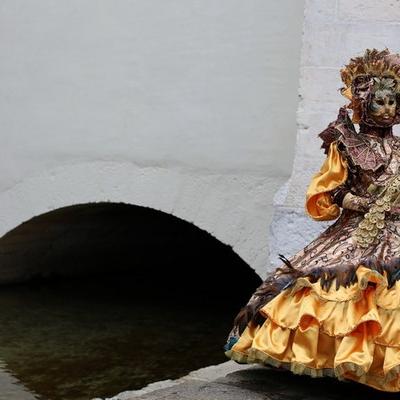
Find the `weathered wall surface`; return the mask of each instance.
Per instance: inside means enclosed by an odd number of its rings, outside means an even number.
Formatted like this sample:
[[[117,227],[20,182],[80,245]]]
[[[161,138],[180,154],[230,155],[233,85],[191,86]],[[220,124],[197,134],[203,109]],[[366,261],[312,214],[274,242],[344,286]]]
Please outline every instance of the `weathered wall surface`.
[[[294,151],[299,61],[304,1],[177,0],[121,1],[91,0],[50,1],[3,0],[0,9],[0,50],[2,57],[0,68],[0,140],[0,236],[32,217],[60,207],[81,203],[107,201],[131,203],[161,210],[192,222],[233,247],[238,254],[263,276],[268,262],[268,226],[271,220],[273,195],[290,174]]]
[[[323,152],[320,148],[321,142],[317,135],[332,121],[336,119],[338,108],[346,102],[337,90],[342,86],[340,78],[339,70],[351,57],[363,54],[365,49],[374,47],[380,49],[387,47],[394,52],[399,52],[400,20],[400,2],[391,0],[376,1],[372,0],[306,0],[303,41],[300,74],[300,102],[298,110],[298,125],[296,151],[292,175],[286,185],[282,187],[276,197],[275,213],[271,227],[270,258],[273,264],[279,264],[276,254],[283,253],[288,256],[299,250],[327,226],[326,223],[315,222],[305,216],[304,209],[305,192],[312,175],[318,171],[324,159]]]

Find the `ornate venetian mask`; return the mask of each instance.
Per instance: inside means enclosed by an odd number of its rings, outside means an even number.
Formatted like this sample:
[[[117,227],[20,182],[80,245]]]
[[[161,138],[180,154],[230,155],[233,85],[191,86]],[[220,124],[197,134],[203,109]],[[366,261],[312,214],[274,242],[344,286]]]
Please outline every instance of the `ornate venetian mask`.
[[[385,88],[383,87],[373,92],[370,101],[368,105],[368,112],[369,116],[377,125],[382,126],[388,126],[393,125],[396,116],[397,102],[396,95],[394,91],[389,88]]]

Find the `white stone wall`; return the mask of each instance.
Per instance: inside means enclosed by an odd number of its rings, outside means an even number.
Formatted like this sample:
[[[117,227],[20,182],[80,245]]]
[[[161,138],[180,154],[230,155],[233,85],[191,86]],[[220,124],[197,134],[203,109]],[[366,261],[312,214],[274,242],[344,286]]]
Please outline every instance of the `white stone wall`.
[[[152,207],[192,222],[233,247],[238,254],[263,276],[268,262],[268,227],[271,220],[273,195],[290,174],[294,151],[299,61],[303,12],[303,0],[266,1],[262,0],[145,0],[141,1],[121,0],[3,0],[0,9],[0,122],[0,236],[33,216],[64,206],[88,202],[113,201]]]
[[[270,255],[271,263],[278,266],[279,262],[276,256],[279,252],[289,256],[299,250],[325,228],[328,224],[313,221],[305,216],[304,209],[305,192],[313,174],[319,170],[325,156],[320,148],[321,141],[317,136],[331,121],[336,119],[338,108],[347,102],[341,95],[338,90],[342,85],[339,72],[340,68],[348,62],[351,57],[363,54],[366,48],[374,48],[383,49],[387,47],[394,52],[400,52],[400,1],[384,0],[378,2],[374,0],[306,0],[300,75],[300,102],[298,110],[298,126],[296,150],[292,175],[289,181],[276,197],[275,213],[271,227]]]

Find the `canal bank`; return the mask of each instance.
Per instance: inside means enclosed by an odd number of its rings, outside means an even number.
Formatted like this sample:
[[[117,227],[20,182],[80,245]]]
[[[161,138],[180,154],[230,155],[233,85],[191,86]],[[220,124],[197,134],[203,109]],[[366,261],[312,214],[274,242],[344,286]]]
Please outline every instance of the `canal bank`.
[[[302,375],[295,375],[288,371],[281,369],[276,369],[265,366],[240,365],[230,361],[220,365],[204,368],[175,381],[165,381],[152,384],[141,390],[122,393],[107,400],[324,400],[342,400],[346,398],[354,400],[390,400],[398,398],[398,394],[380,392],[363,385],[350,382],[342,382],[332,378],[313,378]]]
[[[169,379],[152,383],[139,390],[127,391],[120,393],[113,397],[104,399],[98,398],[92,400],[123,400],[138,399],[144,396],[156,396],[163,393],[169,393],[170,389],[174,393],[181,390],[182,387],[196,387],[200,384],[209,384],[216,380],[224,377],[232,373],[252,368],[250,365],[240,365],[232,361],[228,361],[223,363],[199,369],[191,372],[187,375],[175,380]]]

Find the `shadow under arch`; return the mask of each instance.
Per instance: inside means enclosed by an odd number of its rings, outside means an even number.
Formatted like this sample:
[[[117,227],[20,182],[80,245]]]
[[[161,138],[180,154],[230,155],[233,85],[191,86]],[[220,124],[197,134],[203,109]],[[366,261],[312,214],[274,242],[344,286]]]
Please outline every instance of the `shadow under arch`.
[[[101,203],[82,204],[65,207],[34,217],[9,232],[0,239],[0,281],[11,284],[0,289],[0,344],[0,355],[10,371],[29,389],[45,398],[74,400],[87,397],[109,396],[125,390],[136,389],[154,381],[182,376],[191,370],[225,361],[222,347],[234,315],[261,281],[258,275],[229,247],[194,225],[169,214],[149,208],[121,203]],[[12,339],[18,331],[18,342]]]

